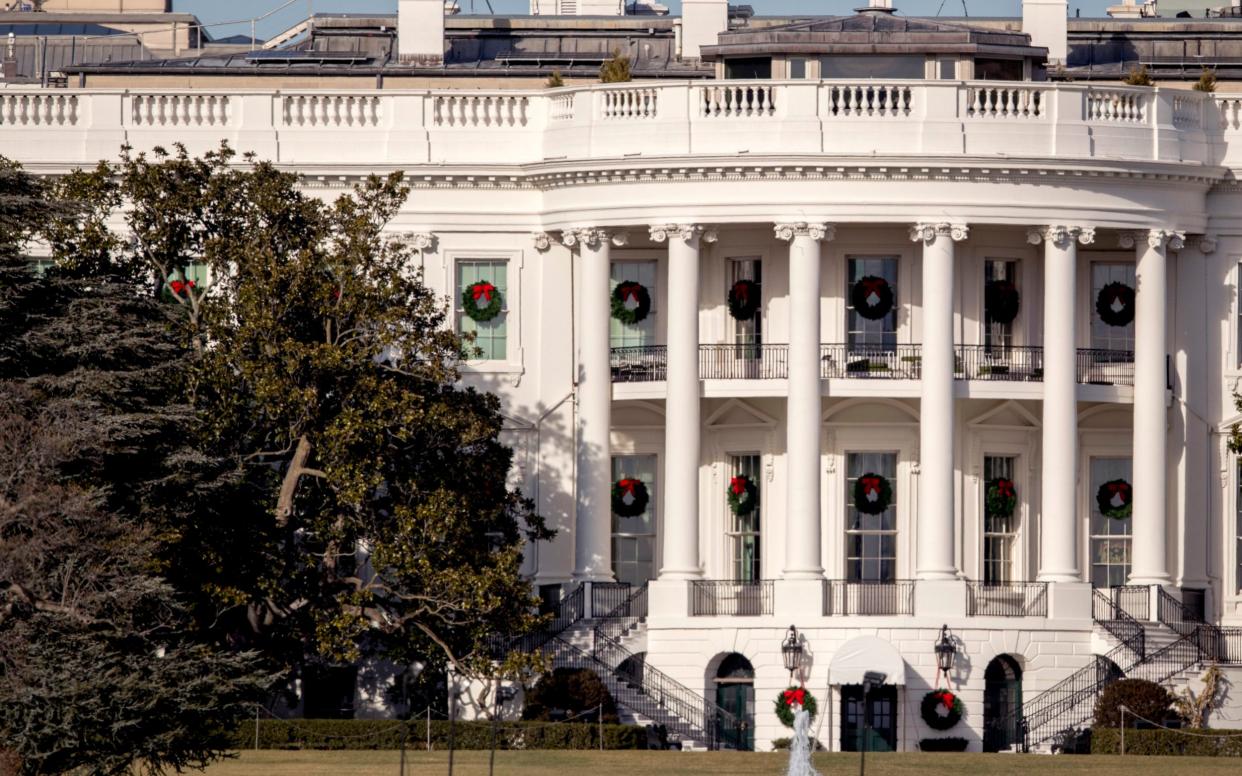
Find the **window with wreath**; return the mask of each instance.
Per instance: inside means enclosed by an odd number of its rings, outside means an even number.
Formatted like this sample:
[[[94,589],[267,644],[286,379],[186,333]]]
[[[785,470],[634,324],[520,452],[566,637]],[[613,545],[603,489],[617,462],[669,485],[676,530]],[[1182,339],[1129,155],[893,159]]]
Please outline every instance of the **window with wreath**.
[[[1018,261],[988,258],[984,264],[984,346],[989,353],[1008,350],[1013,344],[1013,331],[1018,309],[1017,285]]]
[[[657,459],[656,455],[624,455],[612,457],[612,474],[614,484],[626,480],[639,480],[649,496],[642,514],[631,516],[612,515],[612,568],[616,581],[638,586],[645,584],[654,577],[655,567],[656,532],[659,498],[656,473]]]
[[[1117,518],[1101,514],[1097,493],[1108,483],[1119,481],[1132,483],[1132,468],[1131,459],[1127,457],[1102,457],[1090,459],[1090,487],[1087,494],[1090,508],[1090,532],[1091,582],[1095,587],[1113,587],[1125,585],[1130,573],[1131,556],[1132,517]]]
[[[746,484],[760,484],[760,454],[749,453],[730,455],[730,488],[738,482],[739,498],[728,499],[730,491],[726,491],[728,523],[728,539],[731,549],[733,577],[736,581],[751,582],[761,580],[761,498],[754,499],[753,505],[734,507],[734,503],[744,504],[748,497]]]
[[[610,317],[610,347],[615,348],[629,348],[650,346],[655,344],[657,305],[657,262],[653,260],[625,260],[612,262],[610,270],[610,294],[615,293],[619,285],[626,283],[637,283],[644,287],[650,299],[650,309],[642,320],[629,324],[614,317]]]
[[[165,301],[176,301],[172,298],[178,294],[184,299],[186,295],[206,288],[210,279],[210,274],[208,264],[192,261],[186,266],[176,269],[167,277],[161,290],[161,294]]]
[[[475,335],[474,345],[481,353],[476,357],[485,360],[507,360],[507,319],[510,308],[507,280],[508,270],[508,259],[463,259],[456,262],[456,277],[455,309],[458,332]],[[490,301],[487,295],[499,295],[499,312],[488,320],[478,320],[467,313],[465,307],[467,294],[475,292],[481,294],[474,304],[483,305]]]
[[[898,257],[881,257],[852,256],[847,259],[847,273],[845,295],[847,315],[847,342],[851,352],[890,352],[896,350],[898,314],[897,291]],[[861,310],[855,307],[855,296],[874,303],[871,309]],[[855,294],[856,287],[861,283],[872,289],[871,292]]]
[[[986,584],[999,584],[1015,581],[1015,557],[1018,527],[1018,510],[1013,486],[1016,460],[1013,456],[989,456],[984,456],[983,473],[983,508],[984,514],[983,539],[983,579]]]
[[[893,582],[897,579],[896,558],[897,530],[896,517],[896,480],[897,454],[893,452],[851,452],[846,455],[847,463],[845,544],[846,548],[846,577],[848,581]],[[861,494],[864,498],[873,493],[879,501],[860,510],[857,497]]]
[[[762,271],[762,261],[757,257],[729,258],[728,267],[728,288],[726,294],[733,311],[735,301],[737,313],[729,315],[733,325],[735,347],[732,356],[733,360],[750,362],[761,359],[763,342]],[[759,377],[759,374],[745,374],[738,377]]]
[[[1122,325],[1116,325],[1120,320],[1106,321],[1097,310],[1102,294],[1106,288],[1118,288],[1117,284],[1132,291],[1136,288],[1135,264],[1129,263],[1094,262],[1091,266],[1092,285],[1091,296],[1091,340],[1093,349],[1128,353],[1134,351],[1134,325],[1131,312],[1129,322]],[[1120,300],[1114,300],[1114,304],[1120,304]]]

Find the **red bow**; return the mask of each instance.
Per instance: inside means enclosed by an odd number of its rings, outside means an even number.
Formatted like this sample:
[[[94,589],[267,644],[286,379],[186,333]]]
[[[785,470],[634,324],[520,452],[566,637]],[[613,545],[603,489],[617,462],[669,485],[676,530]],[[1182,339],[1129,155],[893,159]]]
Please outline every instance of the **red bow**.
[[[174,280],[169,283],[169,286],[173,292],[175,294],[179,295],[188,290],[195,287],[195,283],[192,281],[186,281]]]
[[[633,496],[635,495],[635,489],[639,483],[639,480],[628,478],[624,478],[617,483],[618,487],[626,494]]]
[[[868,298],[871,294],[875,294],[877,298],[876,304],[878,304],[878,300],[881,296],[881,292],[888,282],[882,278],[874,277],[869,277],[859,280],[867,294],[863,298]],[[875,305],[869,302],[873,307]]]
[[[796,705],[803,706],[805,699],[805,690],[801,688],[785,690],[783,698],[786,704],[791,706]]]
[[[747,477],[739,475],[741,476],[736,476],[731,479],[730,488],[734,496],[741,496],[746,491],[746,487],[749,481]]]
[[[641,285],[636,283],[625,283],[620,286],[620,290],[623,301],[627,299],[632,299],[635,303],[639,302],[638,296]]]
[[[877,477],[862,477],[861,480],[864,490],[864,494],[869,495],[873,493],[878,496],[880,493],[881,478]]]
[[[1131,487],[1128,483],[1122,482],[1111,482],[1107,484],[1110,495],[1120,495],[1124,503],[1129,503],[1131,496]]]
[[[1011,498],[1015,496],[1014,485],[1012,481],[1004,478],[997,480],[996,485],[997,491],[999,496],[1004,497]]]
[[[749,302],[749,284],[744,281],[739,281],[733,286],[733,291],[739,302],[744,304]]]
[[[491,302],[496,289],[493,285],[485,281],[474,284],[471,288],[473,299],[477,302],[482,296],[489,303]]]
[[[951,711],[953,710],[956,699],[952,692],[946,690],[940,692],[935,695],[939,702],[944,705],[947,710]]]

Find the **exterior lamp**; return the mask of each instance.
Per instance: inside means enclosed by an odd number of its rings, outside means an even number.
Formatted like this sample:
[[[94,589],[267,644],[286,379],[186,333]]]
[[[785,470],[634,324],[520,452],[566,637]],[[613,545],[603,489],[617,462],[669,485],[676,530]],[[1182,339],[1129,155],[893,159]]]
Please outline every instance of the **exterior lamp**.
[[[792,681],[794,672],[800,667],[803,651],[803,647],[799,640],[798,633],[795,626],[791,625],[788,630],[788,634],[781,646],[782,655],[785,668],[790,672],[790,680]]]
[[[946,675],[950,673],[953,667],[956,651],[951,632],[946,623],[942,628],[940,636],[934,646],[938,668],[942,672]]]

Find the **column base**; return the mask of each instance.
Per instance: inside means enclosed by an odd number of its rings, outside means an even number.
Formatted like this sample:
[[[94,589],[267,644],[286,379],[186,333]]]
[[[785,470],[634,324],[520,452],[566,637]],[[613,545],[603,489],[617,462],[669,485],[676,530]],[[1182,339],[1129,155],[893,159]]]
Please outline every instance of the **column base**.
[[[821,576],[815,578],[779,579],[774,581],[774,613],[777,617],[789,619],[791,623],[796,625],[811,619],[817,619],[824,616],[824,584]]]
[[[682,619],[688,617],[690,612],[690,579],[671,579],[662,577],[648,583],[648,618],[653,619]]]
[[[967,609],[967,588],[965,580],[955,579],[946,580],[932,579],[923,579],[915,582],[914,597],[914,615],[920,618],[927,617],[952,619],[953,618],[965,618]]]
[[[1055,582],[1048,585],[1049,618],[1057,620],[1059,625],[1068,620],[1077,620],[1090,623],[1093,616],[1093,590],[1090,584],[1075,580],[1071,582]]]

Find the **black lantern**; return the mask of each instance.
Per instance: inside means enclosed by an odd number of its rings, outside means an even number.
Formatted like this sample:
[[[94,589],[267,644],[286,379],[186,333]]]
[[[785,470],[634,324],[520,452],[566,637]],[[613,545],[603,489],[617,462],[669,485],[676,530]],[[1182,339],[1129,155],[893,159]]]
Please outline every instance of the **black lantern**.
[[[800,667],[803,651],[803,647],[799,640],[798,634],[795,626],[791,625],[788,631],[788,634],[781,646],[782,655],[785,668],[790,672],[791,681],[792,681],[794,672]]]
[[[934,647],[938,668],[946,675],[952,670],[956,652],[956,648],[953,643],[953,638],[947,624],[942,626],[941,634]]]

